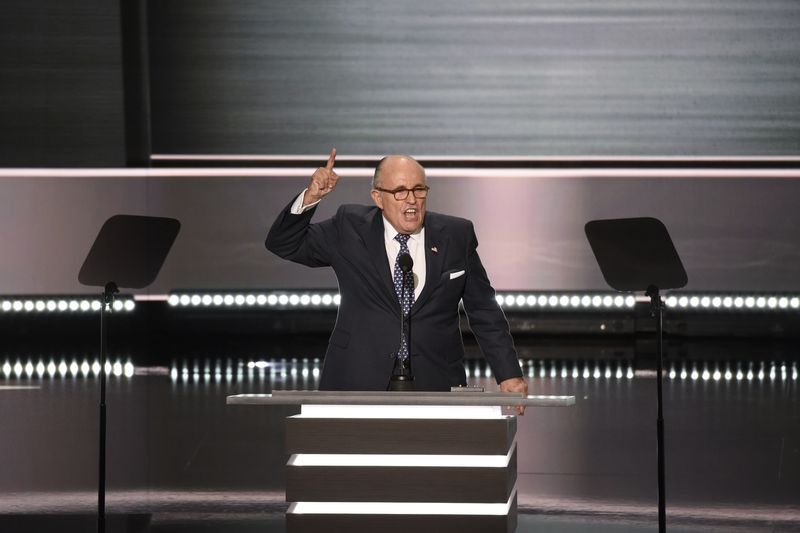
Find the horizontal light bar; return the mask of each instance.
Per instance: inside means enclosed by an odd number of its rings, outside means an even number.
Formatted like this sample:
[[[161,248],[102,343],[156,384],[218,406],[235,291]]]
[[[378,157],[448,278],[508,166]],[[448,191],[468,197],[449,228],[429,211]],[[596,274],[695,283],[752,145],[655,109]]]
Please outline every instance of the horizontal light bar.
[[[722,367],[715,365],[711,366],[704,364],[691,364],[671,365],[666,375],[671,380],[712,381],[738,382],[789,381],[798,381],[798,362],[772,362],[770,363],[750,364],[743,368],[741,363],[736,364],[733,368],[729,364]]]
[[[173,293],[168,296],[168,304],[174,307],[186,307],[245,308],[249,307],[286,308],[336,308],[342,299],[338,293],[329,291],[271,291],[269,292],[234,293]],[[562,293],[498,292],[495,299],[502,308],[511,310],[541,308],[563,310],[567,309],[590,310],[601,309],[605,311],[617,309],[632,309],[636,303],[635,296],[616,293]]]
[[[288,461],[287,465],[300,467],[309,466],[354,467],[414,467],[483,468],[507,468],[517,442],[513,442],[507,455],[446,455],[424,454],[293,454]]]
[[[626,179],[679,179],[683,178],[702,179],[751,179],[755,178],[796,179],[800,176],[800,171],[794,168],[786,169],[765,168],[755,169],[723,168],[631,168],[627,165],[614,168],[594,168],[590,167],[564,168],[557,167],[549,168],[499,168],[441,167],[432,166],[426,169],[427,178],[447,178],[465,179],[480,178],[533,179],[549,178],[570,179],[601,178]],[[46,179],[59,178],[221,178],[241,177],[248,178],[296,177],[308,178],[310,168],[314,168],[327,158],[327,154],[311,161],[307,165],[292,167],[221,167],[149,168],[145,169],[123,168],[0,168],[0,178],[42,178]],[[341,165],[336,167],[337,175],[351,178],[372,178],[375,168]]]
[[[339,293],[328,291],[308,291],[298,292],[272,291],[270,292],[234,293],[175,293],[168,295],[168,304],[173,307],[218,308],[245,308],[249,307],[286,308],[306,307],[319,308],[336,308],[340,303],[341,299]]]
[[[98,360],[90,362],[85,359],[80,362],[74,359],[69,361],[65,360],[57,361],[50,359],[49,361],[39,360],[13,361],[5,360],[0,367],[0,374],[6,379],[41,378],[75,378],[79,377],[100,376],[101,366]],[[110,376],[131,378],[134,374],[134,365],[130,362],[115,361],[111,362],[107,361],[105,365],[105,373]]]
[[[319,405],[303,404],[301,408],[301,415],[295,415],[299,418],[365,418],[398,419],[494,419],[503,417],[501,408],[497,406],[434,406],[412,405]]]
[[[173,381],[198,382],[244,380],[269,380],[274,388],[285,382],[290,388],[314,389],[321,372],[322,364],[320,359],[277,359],[235,363],[229,360],[225,366],[217,364],[212,367],[209,361],[185,362],[170,369],[169,374]],[[672,380],[727,381],[797,381],[800,376],[798,361],[746,361],[733,363],[705,362],[701,361],[678,364],[672,363],[665,368],[664,375]],[[524,374],[531,379],[622,380],[653,376],[634,369],[630,361],[550,360],[534,360],[526,359],[519,361]],[[357,410],[347,406],[303,406],[300,418],[336,417],[353,418],[375,418],[379,417],[400,418],[496,418],[499,414],[495,411],[479,412],[480,406],[463,408],[475,410],[461,414],[450,407],[417,409],[404,408],[397,410],[395,405],[376,408],[374,412],[364,408]],[[467,360],[464,365],[467,379],[490,379],[493,375],[488,364],[481,360]]]
[[[540,292],[534,293],[518,292],[514,293],[508,292],[498,292],[496,296],[497,303],[504,309],[533,309],[537,308],[544,309],[569,310],[593,310],[600,309],[604,310],[623,309],[629,310],[635,306],[636,300],[634,296],[617,293],[548,293]]]
[[[701,310],[727,310],[766,311],[800,311],[800,296],[796,295],[733,294],[678,294],[665,296],[664,301],[667,307],[672,309]]]
[[[290,506],[286,514],[338,514],[361,515],[456,515],[479,516],[504,516],[508,514],[517,492],[515,487],[507,503],[448,503],[394,502],[294,502]]]
[[[634,379],[635,371],[631,365],[624,366],[618,363],[608,364],[602,364],[579,362],[565,364],[552,362],[548,364],[541,362],[536,366],[533,361],[520,362],[524,369],[527,365],[527,376],[531,378],[594,379]],[[467,366],[467,377],[471,376]]]
[[[174,307],[217,308],[273,308],[278,309],[311,308],[332,309],[338,307],[342,298],[338,293],[331,291],[313,291],[279,291],[236,293],[173,293],[168,296],[168,304]],[[495,298],[500,307],[509,312],[539,310],[595,312],[630,311],[639,303],[646,303],[648,298],[615,292],[563,292],[497,291]],[[800,311],[800,295],[730,294],[693,294],[676,293],[661,297],[669,309],[692,311],[711,310],[721,311],[734,310],[790,312]]]
[[[63,313],[86,312],[99,312],[102,306],[100,298],[75,298],[43,297],[41,298],[20,298],[0,299],[0,313]],[[135,309],[135,302],[131,297],[122,299],[115,299],[113,306],[113,311],[124,311],[129,312]]]
[[[451,162],[456,161],[494,162],[558,162],[571,161],[575,162],[594,161],[612,162],[616,161],[627,162],[659,162],[663,161],[686,162],[747,162],[751,163],[768,162],[788,162],[800,164],[800,157],[796,156],[671,156],[667,155],[655,156],[628,156],[624,155],[610,156],[597,155],[557,156],[493,156],[420,154],[414,157],[418,160]],[[270,162],[305,161],[315,164],[328,159],[329,153],[316,155],[284,154],[152,154],[151,161],[262,161]],[[372,160],[376,163],[385,156],[381,155],[358,154],[342,155],[337,154],[337,161],[355,161]]]

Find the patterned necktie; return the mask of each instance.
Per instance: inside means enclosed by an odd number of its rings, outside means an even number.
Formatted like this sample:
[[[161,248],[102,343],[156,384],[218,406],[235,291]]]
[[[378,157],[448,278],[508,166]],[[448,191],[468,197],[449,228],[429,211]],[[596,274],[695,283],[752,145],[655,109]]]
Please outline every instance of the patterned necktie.
[[[402,309],[403,314],[406,318],[414,302],[413,274],[411,273],[404,275],[400,267],[399,260],[400,256],[405,253],[410,255],[408,245],[408,241],[411,235],[401,234],[397,234],[394,239],[400,243],[400,249],[394,265],[393,278],[396,293]],[[409,355],[408,344],[406,335],[403,335],[400,348],[397,355],[401,360],[407,359]],[[403,292],[403,286],[404,282],[406,286],[405,295]]]

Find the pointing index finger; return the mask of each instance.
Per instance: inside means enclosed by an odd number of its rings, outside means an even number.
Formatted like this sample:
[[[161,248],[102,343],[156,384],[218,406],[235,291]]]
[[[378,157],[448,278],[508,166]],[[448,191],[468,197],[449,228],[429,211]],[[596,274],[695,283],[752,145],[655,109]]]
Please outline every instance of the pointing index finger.
[[[331,151],[330,155],[325,168],[329,170],[332,170],[335,162],[336,153],[336,149],[334,147]]]

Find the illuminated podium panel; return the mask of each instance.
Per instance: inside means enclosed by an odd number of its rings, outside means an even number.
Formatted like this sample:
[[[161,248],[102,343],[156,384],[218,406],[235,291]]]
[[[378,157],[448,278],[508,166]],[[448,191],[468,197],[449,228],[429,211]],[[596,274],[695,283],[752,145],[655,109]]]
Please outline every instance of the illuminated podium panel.
[[[426,392],[351,392],[285,391],[267,395],[237,395],[228,398],[228,404],[273,405],[300,404],[302,413],[286,419],[286,450],[291,456],[287,464],[286,499],[291,503],[287,513],[287,529],[290,533],[375,531],[388,532],[513,532],[516,528],[516,492],[517,462],[516,417],[502,414],[502,405],[563,406],[575,404],[572,396],[523,396],[518,394],[467,392],[434,393]]]

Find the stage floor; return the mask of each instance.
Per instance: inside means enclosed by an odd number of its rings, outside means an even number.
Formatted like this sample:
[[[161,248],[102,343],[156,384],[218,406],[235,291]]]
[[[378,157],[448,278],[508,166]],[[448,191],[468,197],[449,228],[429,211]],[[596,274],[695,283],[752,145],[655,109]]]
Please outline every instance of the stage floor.
[[[284,488],[283,418],[297,411],[288,407],[225,406],[229,394],[315,388],[320,362],[313,360],[250,360],[227,355],[213,359],[177,358],[171,366],[140,367],[130,364],[113,368],[108,390],[108,507],[111,531],[199,532],[283,532]],[[800,399],[797,361],[788,356],[784,361],[720,362],[695,361],[668,365],[665,381],[666,488],[669,531],[679,532],[724,531],[771,532],[800,531]],[[524,362],[532,394],[575,394],[574,407],[530,409],[519,421],[519,532],[635,532],[656,530],[655,380],[651,372],[636,372],[623,361],[563,360]],[[0,376],[0,531],[92,531],[96,480],[98,382],[88,360],[37,356],[30,358],[0,357],[11,369]],[[482,364],[469,361],[469,382],[493,389],[495,383]]]

